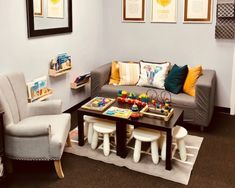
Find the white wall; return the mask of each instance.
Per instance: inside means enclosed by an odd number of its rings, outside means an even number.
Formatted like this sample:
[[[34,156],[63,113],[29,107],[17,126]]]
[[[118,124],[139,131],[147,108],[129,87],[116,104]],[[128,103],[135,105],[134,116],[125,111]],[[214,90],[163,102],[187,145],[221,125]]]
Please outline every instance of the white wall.
[[[230,107],[230,97],[232,73],[233,56],[234,48],[234,41],[230,40],[215,40],[214,36],[216,1],[214,2],[213,23],[211,24],[183,24],[183,0],[178,0],[178,22],[175,24],[150,23],[150,14],[151,0],[146,0],[147,4],[146,15],[146,23],[122,23],[121,8],[121,0],[104,0],[104,21],[107,50],[106,53],[106,58],[110,60],[114,59],[123,60],[139,60],[141,59],[157,61],[169,61],[181,65],[187,64],[190,66],[194,66],[199,64],[206,68],[212,69],[216,70],[217,78],[217,90],[216,105],[224,107]]]
[[[178,1],[178,24],[168,24],[150,23],[150,5],[151,1],[147,0],[146,23],[121,23],[121,0],[104,0],[100,1],[90,0],[73,0],[73,33],[53,36],[41,37],[33,39],[27,39],[27,33],[26,10],[25,0],[18,1],[14,0],[0,0],[0,54],[1,59],[0,64],[0,72],[24,71],[27,82],[42,75],[47,75],[50,60],[60,53],[66,52],[72,56],[73,68],[67,75],[56,78],[49,78],[49,84],[54,90],[54,94],[52,98],[59,98],[63,100],[63,110],[66,110],[84,99],[88,93],[83,90],[73,91],[69,88],[70,81],[78,74],[93,70],[101,64],[107,63],[113,59],[126,60],[138,60],[142,59],[159,61],[163,61],[167,60],[180,65],[188,64],[191,66],[202,64],[204,68],[216,69],[217,75],[217,81],[218,85],[216,105],[224,107],[229,107],[230,103],[230,98],[234,44],[232,40],[214,40],[215,10],[213,24],[182,24],[183,12],[183,1]]]
[[[60,98],[63,102],[63,111],[73,106],[85,98],[88,93],[88,90],[71,91],[70,86],[70,82],[77,75],[91,70],[103,62],[103,13],[103,5],[102,1],[86,0],[73,0],[73,33],[69,34],[62,34],[55,36],[41,37],[33,39],[28,39],[27,34],[26,1],[22,0],[18,1],[14,0],[0,0],[0,55],[1,58],[0,63],[0,72],[3,73],[15,71],[20,71],[24,72],[27,81],[29,81],[40,76],[47,75],[49,63],[51,59],[57,56],[57,54],[66,52],[71,55],[73,68],[67,75],[56,78],[48,78],[49,84],[54,90],[54,94],[52,98]]]

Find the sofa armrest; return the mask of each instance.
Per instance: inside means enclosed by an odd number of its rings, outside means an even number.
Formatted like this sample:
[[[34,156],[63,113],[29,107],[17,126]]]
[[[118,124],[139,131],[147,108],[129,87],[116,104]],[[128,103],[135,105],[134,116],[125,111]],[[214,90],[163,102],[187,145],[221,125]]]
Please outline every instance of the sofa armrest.
[[[111,71],[111,63],[107,63],[109,64],[105,64],[99,67],[91,72],[91,96],[94,97],[99,95],[100,90],[102,86],[108,83]]]
[[[32,116],[45,115],[50,115],[61,114],[62,112],[62,101],[60,100],[48,100],[50,101],[45,101],[30,103],[28,105],[28,116]]]
[[[30,124],[32,125],[20,123],[18,124],[10,124],[5,127],[5,132],[7,135],[19,137],[31,137],[44,136],[48,136],[50,134],[51,130],[51,126],[48,124]]]
[[[195,95],[196,106],[195,123],[200,125],[203,126],[208,126],[211,120],[213,114],[214,106],[215,95],[216,83],[216,74],[214,70],[203,70],[203,72],[202,76],[199,77],[196,84],[196,97]]]

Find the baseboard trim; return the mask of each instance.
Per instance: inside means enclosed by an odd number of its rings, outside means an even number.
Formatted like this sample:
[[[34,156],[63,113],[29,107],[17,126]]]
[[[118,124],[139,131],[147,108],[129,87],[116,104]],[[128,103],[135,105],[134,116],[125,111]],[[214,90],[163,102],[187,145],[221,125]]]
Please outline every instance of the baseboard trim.
[[[90,100],[91,100],[91,97],[89,97],[85,99],[79,103],[73,106],[65,111],[63,112],[66,113],[71,113],[75,111]]]
[[[218,113],[223,113],[230,114],[230,108],[225,107],[215,106],[214,109],[215,112]]]

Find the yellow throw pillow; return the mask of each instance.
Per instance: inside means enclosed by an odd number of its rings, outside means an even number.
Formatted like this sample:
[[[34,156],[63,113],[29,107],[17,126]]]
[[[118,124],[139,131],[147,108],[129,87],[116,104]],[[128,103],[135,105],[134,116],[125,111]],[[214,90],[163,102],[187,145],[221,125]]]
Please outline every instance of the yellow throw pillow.
[[[198,67],[190,68],[189,68],[187,76],[184,84],[183,91],[188,94],[192,96],[195,96],[195,85],[197,81],[197,80],[202,73],[202,66],[196,66]]]
[[[112,85],[118,85],[120,81],[119,69],[119,65],[118,61],[112,61],[111,75],[110,78],[109,84]]]
[[[119,62],[119,66],[120,80],[119,85],[136,85],[139,79],[140,69],[139,65],[140,64],[131,62],[127,63]]]

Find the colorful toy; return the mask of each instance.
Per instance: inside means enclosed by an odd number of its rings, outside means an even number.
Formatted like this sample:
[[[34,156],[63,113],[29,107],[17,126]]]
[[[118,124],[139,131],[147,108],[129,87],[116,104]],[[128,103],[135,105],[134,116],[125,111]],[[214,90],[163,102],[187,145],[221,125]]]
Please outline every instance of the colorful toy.
[[[92,110],[99,111],[103,111],[107,108],[113,103],[115,102],[115,99],[102,97],[96,97],[94,98],[90,101],[84,105],[83,104],[82,108]]]
[[[148,98],[147,94],[144,93],[139,96],[139,100],[143,102],[148,103],[149,99],[149,96]]]
[[[125,98],[127,97],[127,91],[123,90],[125,91],[122,91],[122,97]]]
[[[131,108],[132,112],[131,117],[133,119],[138,119],[140,116],[139,109],[137,105],[135,104],[134,105],[133,104]]]
[[[128,119],[130,116],[132,112],[130,109],[125,109],[112,106],[113,107],[111,107],[102,114],[106,114],[105,115],[113,116],[121,118]]]

